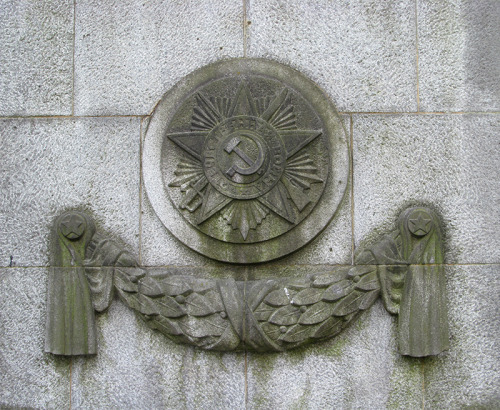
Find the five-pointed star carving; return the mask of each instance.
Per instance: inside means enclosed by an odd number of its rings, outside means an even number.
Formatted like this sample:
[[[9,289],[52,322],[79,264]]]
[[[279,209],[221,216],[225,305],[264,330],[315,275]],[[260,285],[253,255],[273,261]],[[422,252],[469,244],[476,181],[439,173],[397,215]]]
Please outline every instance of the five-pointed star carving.
[[[415,235],[422,236],[427,234],[430,230],[431,218],[425,213],[419,212],[416,217],[409,219],[410,226],[411,230]]]
[[[77,239],[82,235],[85,228],[85,224],[83,219],[78,215],[72,214],[64,219],[61,223],[61,231],[66,238],[71,239]]]
[[[223,216],[232,227],[240,230],[242,237],[246,240],[249,230],[257,227],[271,210],[292,224],[297,223],[297,211],[301,212],[311,201],[306,191],[310,188],[312,183],[324,182],[318,175],[317,167],[307,153],[300,152],[303,148],[322,134],[322,130],[297,130],[296,119],[293,108],[288,99],[289,91],[285,88],[273,98],[254,99],[246,84],[242,81],[234,99],[216,97],[208,98],[200,92],[196,96],[196,102],[191,121],[191,131],[166,134],[170,140],[191,156],[178,163],[175,173],[177,178],[168,185],[172,187],[179,187],[185,195],[179,207],[193,212],[197,211],[196,221],[199,225],[224,208]],[[205,139],[213,128],[226,119],[238,116],[248,116],[257,117],[265,121],[276,130],[283,142],[287,165],[278,183],[270,190],[257,198],[241,201],[228,197],[213,187],[207,179],[202,168],[202,152]]]

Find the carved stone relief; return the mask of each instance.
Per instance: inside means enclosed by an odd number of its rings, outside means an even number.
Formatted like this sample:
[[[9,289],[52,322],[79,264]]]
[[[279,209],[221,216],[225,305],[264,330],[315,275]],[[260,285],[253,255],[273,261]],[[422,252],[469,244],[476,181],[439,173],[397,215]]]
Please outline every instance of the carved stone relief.
[[[63,355],[96,354],[97,346],[94,314],[110,306],[115,294],[150,326],[174,341],[209,350],[234,351],[238,350],[281,351],[334,337],[381,297],[388,312],[398,317],[399,350],[401,354],[417,357],[435,355],[448,348],[448,330],[440,221],[432,209],[417,207],[402,212],[395,229],[376,243],[357,251],[353,266],[336,266],[307,276],[249,281],[199,278],[166,269],[149,269],[138,266],[131,254],[97,232],[93,220],[83,213],[71,211],[59,216],[54,225],[55,258],[49,281],[46,352]],[[166,94],[156,109],[146,134],[143,159],[145,184],[150,202],[166,228],[186,245],[206,256],[226,262],[241,264],[263,262],[283,256],[305,245],[325,227],[334,215],[347,187],[349,168],[346,134],[333,106],[317,86],[292,69],[265,60],[239,59],[214,64],[189,75]]]
[[[346,133],[332,104],[316,85],[296,71],[277,63],[258,59],[236,59],[210,65],[190,75],[165,95],[155,110],[145,138],[143,159],[145,185],[150,202],[167,229],[189,247],[211,258],[234,263],[249,263],[262,262],[283,256],[303,246],[317,235],[331,220],[343,196],[348,182],[349,164]]]
[[[96,353],[94,312],[106,309],[112,301],[113,291],[150,326],[177,343],[185,343],[209,350],[232,351],[236,350],[281,351],[333,337],[338,334],[381,296],[388,312],[398,316],[399,353],[416,357],[435,355],[448,348],[448,329],[440,227],[438,217],[428,208],[411,208],[401,214],[396,229],[375,244],[358,252],[353,266],[335,267],[300,278],[285,278],[254,281],[236,281],[232,279],[210,279],[170,273],[168,269],[152,272],[138,266],[130,254],[94,231],[91,219],[81,213],[66,213],[56,221],[55,230],[58,236],[58,253],[62,268],[53,268],[49,288],[49,305],[46,352],[67,355]],[[76,228],[69,228],[70,234],[64,235],[68,221],[85,221],[85,231],[79,235],[72,235]],[[423,231],[415,229],[415,218],[421,222]]]

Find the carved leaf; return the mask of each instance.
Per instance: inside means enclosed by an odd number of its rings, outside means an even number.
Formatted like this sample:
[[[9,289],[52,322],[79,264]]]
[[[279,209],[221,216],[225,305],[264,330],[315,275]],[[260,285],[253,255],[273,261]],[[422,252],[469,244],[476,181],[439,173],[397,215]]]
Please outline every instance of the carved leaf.
[[[171,296],[184,295],[190,293],[192,290],[190,286],[179,278],[178,277],[173,279],[167,278],[161,280],[160,285],[165,294]]]
[[[137,284],[132,282],[124,272],[119,269],[116,269],[115,274],[115,287],[125,292],[133,293],[137,293],[138,291],[138,286]]]
[[[300,291],[302,290],[310,287],[310,280],[308,279],[302,278],[304,279],[298,279],[294,278],[287,281],[286,285],[287,289],[296,291]]]
[[[215,313],[216,311],[208,302],[208,300],[203,296],[196,293],[192,293],[186,298],[185,302],[188,314],[194,316],[206,316]]]
[[[209,336],[221,336],[228,325],[228,321],[224,319],[223,320],[219,314],[213,314],[213,315],[200,318],[192,316],[187,316],[179,320],[179,324],[184,333],[190,336],[198,338]]]
[[[342,326],[344,322],[342,318],[330,317],[323,323],[319,326],[315,332],[312,337],[316,338],[331,337],[337,334],[342,330]]]
[[[358,283],[356,283],[355,288],[361,290],[368,291],[373,290],[380,289],[380,284],[377,276],[377,272],[375,271],[362,277]]]
[[[378,289],[365,293],[363,297],[359,306],[360,311],[361,310],[365,310],[369,308],[375,301],[379,295],[379,289]]]
[[[348,295],[343,299],[336,304],[335,303],[335,308],[333,314],[335,316],[344,316],[349,314],[358,310],[361,303],[365,294],[366,293],[358,291],[354,291]]]
[[[150,322],[152,326],[153,326],[157,329],[162,333],[168,335],[182,335],[182,330],[179,325],[179,324],[171,320],[160,315]]]
[[[377,266],[375,265],[359,265],[351,268],[350,269],[347,276],[351,278],[357,276],[362,276],[371,272],[373,272],[377,270]]]
[[[161,315],[168,317],[174,318],[179,317],[186,315],[184,308],[180,305],[171,297],[167,296],[155,300],[159,311]]]
[[[313,288],[309,288],[301,291],[296,294],[293,298],[291,302],[292,304],[301,306],[302,305],[310,305],[320,301],[323,293],[323,289]]]
[[[289,329],[286,333],[282,335],[279,339],[286,342],[293,343],[300,342],[310,338],[314,331],[315,327],[311,326],[303,326],[299,324],[296,324]]]
[[[146,275],[146,271],[145,270],[140,268],[126,267],[119,268],[118,265],[114,269],[121,271],[130,281],[135,283],[140,279],[141,279]]]
[[[267,295],[264,301],[266,303],[269,305],[277,307],[287,305],[291,302],[290,301],[284,290],[285,289],[280,289],[273,291]]]
[[[139,294],[137,293],[131,293],[124,291],[117,287],[117,291],[120,298],[123,302],[131,308],[137,311],[139,311],[139,307],[140,305],[138,301],[138,298]]]
[[[278,325],[291,325],[297,323],[300,316],[300,310],[292,305],[288,305],[280,308],[273,313],[270,318],[268,322]]]
[[[215,290],[211,290],[204,295],[204,296],[211,307],[217,312],[221,312],[225,310],[222,300],[218,292],[214,291]]]
[[[315,275],[313,281],[313,287],[327,287],[344,279],[347,277],[347,271],[345,268],[332,272],[328,272]]]
[[[326,289],[323,295],[322,299],[325,301],[335,301],[340,299],[348,294],[353,290],[353,286],[351,281],[347,280],[343,280]]]
[[[147,296],[155,298],[156,297],[164,296],[165,293],[163,291],[156,280],[155,280],[151,277],[147,276],[149,277],[144,278],[139,281],[139,292]]]
[[[158,307],[154,302],[153,300],[146,296],[142,294],[138,294],[137,297],[138,305],[139,303],[138,309],[140,313],[150,316],[159,315],[159,311]]]
[[[264,303],[261,303],[258,307],[254,312],[254,317],[259,321],[267,321],[271,315],[272,313],[276,311],[276,308],[275,308]]]
[[[261,325],[261,327],[265,334],[271,339],[276,341],[282,334],[280,326],[279,326],[266,322]]]
[[[315,304],[306,310],[301,316],[299,320],[299,324],[309,325],[319,323],[325,320],[333,314],[334,309],[335,305],[330,303],[326,303],[321,301]]]
[[[376,261],[371,251],[369,250],[363,250],[357,255],[356,256],[355,260],[357,264],[361,264],[365,265],[370,264],[376,264]]]

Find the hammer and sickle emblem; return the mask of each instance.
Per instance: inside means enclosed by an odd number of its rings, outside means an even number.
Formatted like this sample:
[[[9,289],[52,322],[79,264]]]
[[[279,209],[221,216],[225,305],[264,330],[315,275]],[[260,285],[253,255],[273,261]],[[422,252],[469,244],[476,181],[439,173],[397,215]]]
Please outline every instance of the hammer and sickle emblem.
[[[235,164],[232,165],[226,172],[227,175],[232,178],[236,172],[241,175],[251,175],[258,171],[262,165],[265,159],[263,149],[261,144],[257,139],[251,138],[256,145],[258,149],[258,154],[256,159],[252,160],[238,145],[241,141],[239,137],[233,137],[228,143],[224,149],[228,154],[234,152],[250,167],[243,168]]]

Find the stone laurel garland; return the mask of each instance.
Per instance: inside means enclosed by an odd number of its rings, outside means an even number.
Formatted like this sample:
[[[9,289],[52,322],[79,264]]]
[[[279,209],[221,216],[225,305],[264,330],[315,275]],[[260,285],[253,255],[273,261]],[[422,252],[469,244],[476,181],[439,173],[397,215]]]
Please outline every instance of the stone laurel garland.
[[[203,279],[181,275],[154,275],[137,265],[130,253],[119,248],[116,244],[96,233],[90,218],[83,214],[74,212],[64,215],[56,221],[62,266],[83,265],[94,309],[99,312],[109,307],[115,290],[123,302],[135,311],[150,327],[159,331],[176,343],[185,343],[204,349],[226,351],[242,350],[281,351],[333,337],[339,333],[381,296],[388,311],[399,316],[399,347],[402,354],[418,357],[437,354],[448,348],[448,334],[442,262],[441,239],[438,220],[434,212],[425,208],[411,208],[403,213],[398,222],[398,228],[375,245],[358,252],[354,266],[338,267],[302,278],[288,278],[241,282],[228,279]],[[96,354],[95,341],[91,343],[92,349],[65,347],[73,345],[79,346],[82,333],[95,335],[93,316],[84,320],[89,329],[71,335],[81,334],[68,341],[56,323],[61,314],[51,303],[50,293],[60,292],[53,279],[49,288],[49,314],[46,351],[58,354]],[[91,235],[68,235],[61,231],[61,225],[70,225],[76,214],[77,220],[84,221],[86,231],[92,231]],[[76,268],[82,276],[81,267],[73,267],[68,274],[73,275]],[[87,258],[74,259],[78,253],[84,254]],[[70,231],[78,230],[73,226]]]

